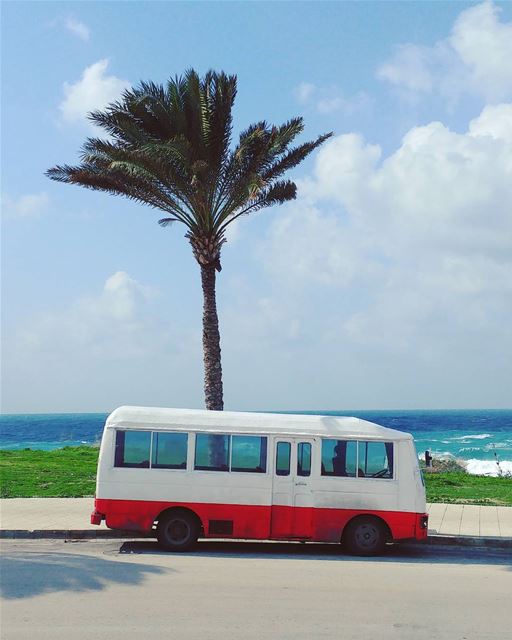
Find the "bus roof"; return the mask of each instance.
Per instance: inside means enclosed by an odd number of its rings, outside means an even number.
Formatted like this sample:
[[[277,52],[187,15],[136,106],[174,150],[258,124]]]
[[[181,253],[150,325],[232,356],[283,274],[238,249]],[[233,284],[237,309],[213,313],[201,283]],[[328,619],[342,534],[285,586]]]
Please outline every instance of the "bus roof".
[[[113,411],[107,419],[106,428],[133,428],[170,429],[180,431],[205,431],[216,433],[278,434],[285,436],[311,436],[349,438],[367,438],[385,440],[409,440],[413,437],[408,433],[386,428],[371,422],[352,417],[288,414],[215,411],[123,406]]]

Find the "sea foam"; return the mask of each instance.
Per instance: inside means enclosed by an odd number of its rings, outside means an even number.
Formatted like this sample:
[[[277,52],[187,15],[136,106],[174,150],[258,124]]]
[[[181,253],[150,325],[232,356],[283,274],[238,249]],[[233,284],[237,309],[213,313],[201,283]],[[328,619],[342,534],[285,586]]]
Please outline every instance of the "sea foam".
[[[486,439],[492,437],[492,435],[488,433],[482,433],[484,434],[470,435],[466,435],[452,438],[451,440],[453,441],[474,440]]]
[[[471,474],[476,475],[496,476],[503,475],[512,475],[512,461],[504,460],[499,462],[499,468],[496,461],[469,459],[466,463],[466,471]]]

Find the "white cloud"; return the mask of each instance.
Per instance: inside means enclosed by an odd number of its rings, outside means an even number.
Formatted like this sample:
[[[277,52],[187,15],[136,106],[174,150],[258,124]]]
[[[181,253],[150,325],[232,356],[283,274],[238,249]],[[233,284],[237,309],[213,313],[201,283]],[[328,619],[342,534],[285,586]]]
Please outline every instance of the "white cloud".
[[[512,94],[512,22],[500,22],[501,9],[492,3],[487,1],[462,11],[455,22],[449,37],[436,43],[431,47],[412,44],[399,45],[393,57],[379,68],[377,73],[380,78],[388,81],[411,96],[437,92],[451,100],[457,99],[461,94],[468,93],[478,95],[489,101],[509,100]]]
[[[49,195],[45,192],[41,192],[37,194],[26,194],[14,199],[6,195],[2,199],[2,214],[4,219],[27,218],[37,217],[47,210],[49,203]]]
[[[482,93],[490,99],[495,100],[510,96],[512,92],[512,22],[506,23],[500,22],[499,15],[502,10],[491,2],[485,2],[461,13],[454,26],[450,40],[450,44],[468,70],[470,81],[475,91]]]
[[[322,285],[344,287],[351,283],[355,275],[355,269],[358,265],[360,253],[364,251],[360,241],[354,246],[352,236],[349,241],[347,230],[348,225],[335,213],[321,212],[316,206],[301,199],[284,212],[280,213],[271,228],[264,246],[261,251],[261,257],[272,277],[285,283],[288,289],[298,291],[307,287]]]
[[[68,17],[65,22],[65,26],[67,30],[85,42],[89,41],[90,37],[90,31],[88,27],[82,22],[72,17]]]
[[[393,84],[403,87],[412,92],[431,92],[433,88],[434,82],[433,72],[430,68],[431,60],[441,58],[439,48],[433,47],[432,48],[410,44],[406,44],[397,46],[393,59],[381,65],[378,71],[379,77],[389,81]]]
[[[512,104],[498,104],[485,107],[480,116],[469,124],[469,133],[473,136],[490,136],[495,139],[504,141],[512,144]]]
[[[64,99],[59,106],[63,120],[68,123],[87,122],[87,113],[97,109],[101,109],[111,102],[119,98],[123,90],[129,87],[130,83],[113,75],[107,75],[107,69],[109,65],[108,59],[103,59],[86,68],[77,82],[73,83],[64,82]]]
[[[328,114],[337,111],[341,111],[347,114],[351,114],[362,109],[367,107],[370,103],[370,98],[366,93],[360,92],[353,96],[345,96],[337,86],[319,87],[311,83],[306,82],[302,82],[294,90],[295,96],[299,103],[306,106],[311,105],[321,114]]]
[[[307,102],[314,94],[316,91],[316,86],[311,83],[303,82],[298,85],[295,91],[298,101],[303,104]]]
[[[201,398],[201,343],[199,317],[197,328],[193,330],[178,324],[173,314],[166,316],[157,308],[162,306],[162,297],[158,289],[139,282],[123,271],[118,271],[106,279],[101,290],[72,300],[60,308],[28,317],[4,331],[3,372],[3,405],[10,411],[74,411],[112,408],[120,404],[133,403],[176,406],[199,406]]]
[[[318,153],[314,178],[304,182],[302,192],[311,199],[328,198],[343,206],[353,220],[375,234],[393,233],[393,244],[385,251],[391,255],[401,241],[406,247],[411,240],[443,248],[448,247],[491,252],[508,242],[506,232],[512,232],[512,146],[510,142],[510,121],[512,105],[503,104],[485,108],[479,117],[471,121],[466,134],[455,133],[439,122],[413,128],[404,136],[400,148],[386,158],[381,158],[380,146],[368,144],[357,134],[342,135],[328,142]]]
[[[327,142],[317,154],[313,174],[299,184],[299,198],[278,214],[258,255],[264,257],[273,292],[267,303],[278,321],[253,311],[274,338],[271,353],[279,348],[292,355],[286,336],[291,326],[299,320],[301,341],[292,351],[296,364],[290,377],[305,389],[314,389],[314,375],[320,375],[332,398],[337,384],[350,394],[346,406],[372,402],[381,407],[388,401],[404,404],[406,392],[413,405],[475,406],[475,402],[506,405],[506,380],[512,375],[511,364],[503,355],[512,351],[512,149],[510,128],[512,104],[489,106],[469,124],[466,133],[456,133],[438,121],[411,129],[394,152],[385,156],[378,145],[369,144],[358,134],[341,135]],[[264,344],[255,329],[247,344]],[[365,399],[362,390],[372,388],[372,399]],[[291,362],[280,363],[282,376]],[[312,406],[304,395],[304,406]]]
[[[140,284],[125,272],[119,270],[107,279],[100,295],[82,297],[70,304],[68,308],[58,312],[42,315],[31,327],[27,327],[19,333],[18,338],[21,351],[26,347],[43,352],[54,347],[57,340],[59,344],[58,351],[81,352],[85,351],[91,357],[113,357],[123,359],[139,356],[146,353],[151,347],[151,343],[144,339],[149,327],[145,311],[148,302],[157,293],[154,289]]]

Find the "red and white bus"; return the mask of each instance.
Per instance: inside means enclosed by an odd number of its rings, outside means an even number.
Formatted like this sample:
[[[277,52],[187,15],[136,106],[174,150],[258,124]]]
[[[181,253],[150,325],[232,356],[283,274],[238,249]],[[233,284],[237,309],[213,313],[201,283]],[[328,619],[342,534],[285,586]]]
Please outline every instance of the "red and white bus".
[[[412,435],[356,418],[285,414],[223,412],[134,407],[120,407],[107,418],[100,449],[95,506],[90,522],[100,524],[104,519],[108,528],[128,530],[154,536],[167,549],[180,552],[190,549],[200,537],[263,540],[289,540],[344,543],[354,554],[373,555],[382,552],[386,541],[423,540],[428,535],[425,492]]]

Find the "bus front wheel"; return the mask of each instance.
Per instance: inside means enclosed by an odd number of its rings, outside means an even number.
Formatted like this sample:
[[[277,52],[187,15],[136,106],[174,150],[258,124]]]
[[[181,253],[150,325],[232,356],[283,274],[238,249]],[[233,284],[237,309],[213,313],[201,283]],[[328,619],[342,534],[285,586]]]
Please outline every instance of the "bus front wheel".
[[[196,517],[192,514],[185,511],[173,511],[162,515],[158,522],[157,529],[157,538],[160,545],[164,548],[171,551],[182,552],[190,550],[195,544],[199,536],[200,526]]]
[[[387,532],[383,523],[378,518],[362,516],[351,521],[347,526],[343,536],[343,540],[349,552],[354,555],[365,556],[373,556],[381,554],[385,547]]]

